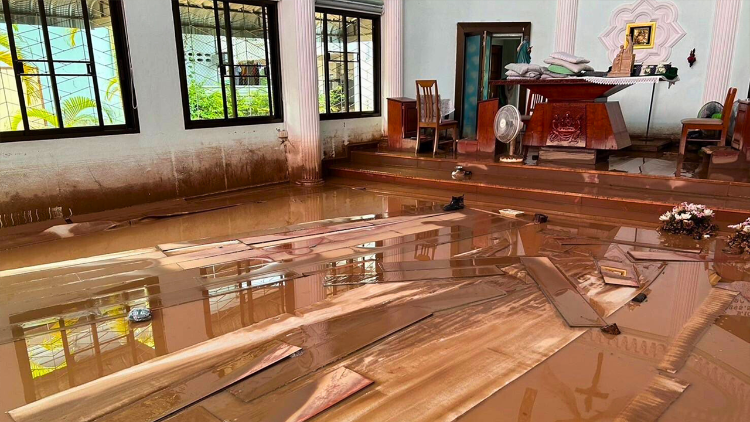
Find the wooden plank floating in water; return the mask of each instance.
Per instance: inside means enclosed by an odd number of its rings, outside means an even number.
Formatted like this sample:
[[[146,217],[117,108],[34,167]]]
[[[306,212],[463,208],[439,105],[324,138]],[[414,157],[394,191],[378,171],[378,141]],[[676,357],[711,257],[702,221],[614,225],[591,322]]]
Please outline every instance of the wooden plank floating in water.
[[[259,420],[271,422],[303,422],[310,419],[368,386],[374,383],[373,381],[345,367],[341,367],[321,376],[317,376],[290,391],[279,394],[278,400],[270,400],[271,405],[253,407],[250,413],[237,419],[243,421],[252,421]]]
[[[223,421],[201,406],[193,406],[165,420],[164,422],[221,422]]]
[[[303,355],[296,359],[283,362],[230,388],[230,392],[243,401],[248,402],[271,392],[287,384],[315,371],[356,351],[430,316],[431,312],[422,308],[409,306],[396,308],[381,308],[351,314],[335,319],[301,327],[300,332],[288,335],[285,340],[296,344],[304,349]]]
[[[657,244],[611,239],[576,238],[558,238],[555,239],[563,246],[588,245],[609,244],[615,244],[648,248],[653,249],[664,250],[681,253],[698,254],[702,253],[702,249],[696,248],[678,248]]]
[[[633,259],[639,261],[664,261],[687,262],[699,262],[708,261],[707,258],[697,254],[693,254],[670,252],[635,251],[630,250],[626,253]]]
[[[536,282],[549,301],[553,304],[565,321],[572,327],[600,327],[606,324],[591,306],[560,271],[553,264],[547,257],[522,257],[521,260],[531,276]]]
[[[638,394],[618,416],[614,422],[656,422],[666,410],[683,392],[689,385],[687,382],[660,374],[655,376],[645,390]]]
[[[690,318],[677,335],[672,342],[657,369],[673,373],[675,373],[682,368],[694,347],[703,334],[724,312],[738,294],[738,292],[715,288],[713,288],[706,299],[702,303],[700,307]]]
[[[250,353],[239,357],[235,360],[203,372],[191,378],[169,386],[129,405],[95,420],[103,422],[130,422],[135,421],[150,422],[158,420],[170,415],[238,382],[301,350],[299,347],[277,341],[272,341],[261,346]]]

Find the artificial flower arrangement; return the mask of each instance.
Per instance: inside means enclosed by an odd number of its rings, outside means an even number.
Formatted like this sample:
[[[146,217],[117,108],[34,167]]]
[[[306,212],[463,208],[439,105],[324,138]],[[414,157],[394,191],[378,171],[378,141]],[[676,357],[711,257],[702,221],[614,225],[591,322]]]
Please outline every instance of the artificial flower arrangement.
[[[743,222],[735,225],[729,225],[728,227],[735,230],[734,234],[730,236],[727,242],[728,246],[740,253],[745,252],[750,253],[750,217]]]
[[[705,205],[683,202],[665,214],[661,215],[659,219],[662,223],[661,231],[676,234],[690,235],[697,240],[709,237],[716,232],[716,225],[711,222],[714,215],[714,211],[705,207]]]

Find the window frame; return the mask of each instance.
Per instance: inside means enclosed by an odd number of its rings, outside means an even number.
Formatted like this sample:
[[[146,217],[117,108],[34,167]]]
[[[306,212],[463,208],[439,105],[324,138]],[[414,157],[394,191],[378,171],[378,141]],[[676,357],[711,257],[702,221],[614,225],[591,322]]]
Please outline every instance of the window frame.
[[[381,117],[381,70],[382,66],[381,59],[381,25],[380,15],[360,12],[350,11],[321,7],[315,7],[315,13],[324,13],[323,27],[324,51],[324,75],[326,90],[325,94],[326,100],[326,111],[319,113],[321,120],[332,120],[375,117]],[[330,92],[328,88],[330,84],[328,68],[328,54],[327,19],[325,16],[329,14],[338,15],[342,16],[345,22],[346,18],[371,19],[373,22],[373,59],[375,63],[373,67],[374,101],[374,111],[363,111],[336,113],[330,113]]]
[[[8,0],[0,0],[3,4],[4,19],[9,38],[9,48],[14,65],[13,73],[19,95],[19,107],[23,117],[24,130],[0,131],[0,144],[15,142],[116,135],[140,133],[137,109],[130,105],[137,104],[130,68],[128,39],[122,0],[109,0],[113,39],[116,57],[125,124],[115,125],[104,125],[102,104],[100,100],[95,59],[92,55],[90,59],[92,69],[90,73],[97,103],[97,114],[100,122],[99,126],[72,127],[68,128],[32,129],[28,128],[28,120],[21,79],[17,66],[22,65],[24,60],[18,61],[15,46],[15,36],[12,30],[12,16]],[[85,0],[81,0],[85,34],[89,54],[92,54],[92,44],[88,5]],[[52,56],[45,61],[53,64],[50,68],[52,89],[55,94],[53,100],[57,116],[61,106],[59,98],[56,94],[57,88],[54,67],[56,61]],[[49,42],[50,38],[45,9],[40,8],[41,31],[49,53]]]
[[[213,0],[215,6],[217,2],[237,3],[252,6],[260,6],[265,8],[268,20],[267,37],[267,54],[271,72],[269,76],[269,85],[271,92],[274,116],[229,117],[227,111],[230,106],[230,101],[225,102],[225,117],[221,119],[199,120],[192,120],[190,114],[190,102],[189,98],[187,74],[185,63],[185,54],[179,6],[179,0],[172,0],[173,16],[180,82],[180,88],[182,99],[183,116],[185,129],[194,129],[279,123],[284,122],[281,68],[279,37],[278,7],[276,1],[266,0]],[[217,34],[221,34],[221,29],[217,28]]]

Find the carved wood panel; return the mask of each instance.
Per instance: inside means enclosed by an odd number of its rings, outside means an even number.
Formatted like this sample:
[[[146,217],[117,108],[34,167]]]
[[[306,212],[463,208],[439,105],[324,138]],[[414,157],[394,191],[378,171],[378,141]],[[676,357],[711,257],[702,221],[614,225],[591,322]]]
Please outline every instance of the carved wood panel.
[[[578,147],[586,148],[586,105],[568,104],[553,107],[551,119],[551,125],[548,133],[546,145],[551,146]]]

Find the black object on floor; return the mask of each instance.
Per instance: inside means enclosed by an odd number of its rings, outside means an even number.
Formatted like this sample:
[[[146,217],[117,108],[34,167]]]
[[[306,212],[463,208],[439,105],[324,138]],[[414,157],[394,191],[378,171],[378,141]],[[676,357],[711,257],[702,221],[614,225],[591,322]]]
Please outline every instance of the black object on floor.
[[[640,303],[644,302],[647,298],[647,295],[644,293],[640,293],[632,299],[633,302]]]
[[[618,327],[616,323],[614,324],[609,325],[602,327],[601,326],[601,331],[607,334],[613,335],[617,335],[621,334],[621,332]]]
[[[464,202],[464,195],[462,195],[457,197],[453,195],[451,202],[443,207],[444,212],[445,211],[454,211],[462,209],[465,207]]]
[[[546,223],[548,220],[548,216],[544,214],[537,213],[534,217],[534,223],[539,224]]]

